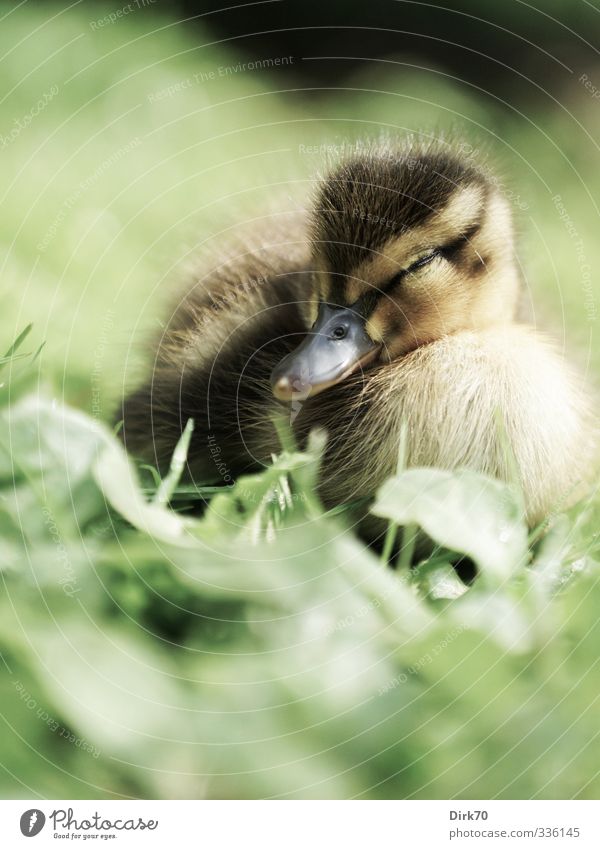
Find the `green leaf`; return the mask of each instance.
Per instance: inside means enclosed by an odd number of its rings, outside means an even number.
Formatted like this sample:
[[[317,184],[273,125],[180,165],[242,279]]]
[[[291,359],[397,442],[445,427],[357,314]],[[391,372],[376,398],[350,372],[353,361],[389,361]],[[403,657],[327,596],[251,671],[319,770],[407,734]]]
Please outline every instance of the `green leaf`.
[[[183,472],[194,426],[194,421],[190,418],[187,422],[184,431],[177,444],[173,453],[168,474],[161,482],[154,497],[154,501],[158,504],[165,504],[169,502],[173,493],[177,486]]]
[[[480,474],[466,470],[451,472],[425,468],[409,470],[385,482],[379,490],[372,511],[376,515],[393,520],[401,525],[416,524],[437,543],[447,548],[467,555],[475,561],[486,577],[496,582],[505,580],[527,561],[527,531],[517,499],[508,485]]]
[[[319,517],[323,512],[317,498],[313,495],[326,438],[322,432],[312,431],[306,452],[283,452],[270,466],[260,473],[240,477],[232,487],[221,487],[211,500],[202,523],[202,533],[204,538],[216,539],[240,536],[255,543],[262,538],[273,539],[277,530],[283,523],[292,524],[296,521]]]
[[[458,598],[466,592],[468,588],[460,579],[450,563],[441,563],[437,561],[430,566],[426,562],[420,565],[415,580],[421,591],[432,600]]]
[[[20,346],[32,330],[33,324],[29,323],[17,337],[10,347],[8,349],[2,359],[2,364],[9,361],[13,358]]]
[[[94,464],[93,470],[94,478],[110,505],[134,527],[152,537],[180,545],[196,546],[197,542],[188,531],[197,524],[191,520],[182,518],[176,513],[161,504],[147,502],[143,495],[135,469],[124,448],[114,439],[106,448]]]
[[[14,473],[39,477],[42,488],[49,490],[65,489],[65,480],[71,489],[89,478],[91,465],[103,447],[113,441],[110,433],[104,425],[84,413],[31,394],[0,414],[0,443],[4,450],[4,456],[0,460],[0,474],[12,477]]]
[[[90,518],[106,512],[104,501],[91,476],[91,467],[97,456],[113,440],[108,430],[100,423],[83,413],[32,394],[0,412],[0,481],[5,481],[4,505],[25,532],[33,539],[45,527],[56,524],[61,533],[79,537],[81,527]]]

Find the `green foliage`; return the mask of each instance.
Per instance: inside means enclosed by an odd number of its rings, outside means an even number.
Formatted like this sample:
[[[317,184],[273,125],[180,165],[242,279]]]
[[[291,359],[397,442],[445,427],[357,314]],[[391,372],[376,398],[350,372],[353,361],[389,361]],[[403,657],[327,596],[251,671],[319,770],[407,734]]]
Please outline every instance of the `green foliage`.
[[[16,794],[32,784],[41,792],[60,787],[66,795],[365,797],[595,796],[599,791],[595,760],[587,744],[599,730],[592,679],[597,643],[596,612],[600,597],[599,565],[588,555],[572,562],[573,544],[558,521],[525,566],[525,528],[508,490],[481,476],[420,470],[401,472],[381,488],[374,510],[400,523],[419,523],[443,548],[411,571],[393,572],[381,566],[374,554],[319,508],[313,490],[324,439],[316,435],[307,453],[283,451],[270,468],[214,495],[203,515],[182,514],[143,493],[135,469],[109,430],[77,411],[28,395],[0,419],[0,441],[12,450],[2,463],[2,514],[8,548],[1,605],[0,643],[6,667],[3,704],[5,720],[24,735],[31,752],[26,759],[11,730],[3,747],[3,793]],[[448,564],[463,552],[477,559],[482,577],[466,588]],[[256,521],[265,504],[277,504],[277,521]]]
[[[509,486],[467,470],[452,473],[434,469],[410,469],[383,484],[373,508],[374,513],[402,525],[418,524],[434,541],[447,548],[462,552],[472,557],[481,569],[484,580],[504,581],[525,562],[527,553],[527,532],[518,500]]]

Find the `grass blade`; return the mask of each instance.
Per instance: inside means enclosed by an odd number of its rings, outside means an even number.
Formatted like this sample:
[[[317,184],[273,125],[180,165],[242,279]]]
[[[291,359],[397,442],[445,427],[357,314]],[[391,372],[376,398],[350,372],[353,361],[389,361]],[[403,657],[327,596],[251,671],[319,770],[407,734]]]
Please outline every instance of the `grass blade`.
[[[161,482],[157,490],[153,501],[158,504],[168,504],[180,480],[187,459],[187,455],[194,427],[194,420],[190,418],[187,423],[182,435],[177,444],[173,453],[168,474]]]

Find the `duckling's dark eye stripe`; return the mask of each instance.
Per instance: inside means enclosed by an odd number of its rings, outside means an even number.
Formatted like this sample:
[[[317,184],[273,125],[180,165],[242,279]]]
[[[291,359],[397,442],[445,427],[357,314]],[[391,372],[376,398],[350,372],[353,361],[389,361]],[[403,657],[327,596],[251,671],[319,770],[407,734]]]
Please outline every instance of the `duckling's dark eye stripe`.
[[[426,265],[440,255],[447,260],[452,261],[454,256],[475,236],[481,226],[481,222],[476,222],[457,238],[439,247],[391,277],[387,282],[379,286],[370,288],[359,297],[352,307],[358,314],[366,318],[372,313],[381,297],[388,294],[401,282],[405,275]],[[327,300],[332,306],[345,304],[345,281],[337,280],[333,284]]]
[[[441,247],[439,251],[445,258],[449,259],[466,244],[471,241],[481,227],[481,223],[478,222],[474,224],[466,231],[453,241]]]
[[[453,240],[439,247],[426,256],[415,262],[405,269],[392,276],[387,283],[379,287],[380,294],[386,294],[399,283],[400,283],[406,274],[417,270],[433,261],[436,257],[441,256],[450,261],[460,249],[470,242],[480,228],[481,223],[477,222],[461,235]]]
[[[373,312],[382,293],[382,289],[371,288],[360,296],[358,300],[354,303],[352,308],[363,318],[367,318]]]

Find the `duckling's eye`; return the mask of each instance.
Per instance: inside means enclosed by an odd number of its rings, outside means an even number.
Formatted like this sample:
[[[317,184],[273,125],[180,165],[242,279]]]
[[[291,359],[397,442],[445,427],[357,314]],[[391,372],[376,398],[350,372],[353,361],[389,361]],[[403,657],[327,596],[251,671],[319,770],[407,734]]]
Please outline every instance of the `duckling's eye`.
[[[414,272],[426,265],[430,263],[438,257],[443,255],[443,251],[441,249],[437,249],[422,257],[403,270],[392,277],[386,286],[386,290],[394,286],[402,281],[406,274]]]
[[[441,255],[441,250],[435,250],[430,253],[422,257],[413,263],[408,267],[407,272],[411,272],[415,271],[428,264]]]
[[[344,339],[347,334],[347,329],[343,326],[338,326],[333,329],[331,334],[332,338],[337,339]]]

